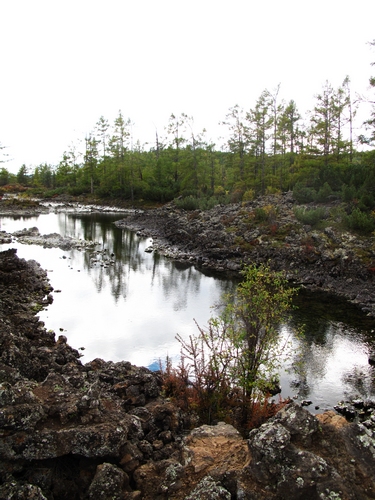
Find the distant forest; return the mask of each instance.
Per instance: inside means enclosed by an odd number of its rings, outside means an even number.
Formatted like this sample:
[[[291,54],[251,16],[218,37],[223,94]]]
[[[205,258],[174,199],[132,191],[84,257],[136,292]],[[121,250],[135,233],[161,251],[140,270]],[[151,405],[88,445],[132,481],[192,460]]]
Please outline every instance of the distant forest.
[[[375,209],[375,151],[371,148],[375,141],[375,103],[365,124],[355,124],[358,103],[352,98],[348,76],[339,88],[335,88],[327,81],[315,99],[315,107],[302,118],[295,101],[285,102],[279,98],[279,85],[274,91],[264,90],[251,110],[246,111],[237,105],[229,109],[221,124],[226,142],[221,148],[208,140],[206,131],[198,132],[194,129],[194,119],[187,115],[171,115],[161,137],[155,131],[155,142],[146,147],[132,136],[133,123],[120,112],[112,125],[105,117],[101,116],[90,134],[82,140],[82,154],[74,147],[64,153],[58,165],[41,164],[30,170],[23,164],[16,175],[10,174],[4,166],[0,170],[0,187],[17,183],[49,196],[65,193],[73,195],[88,194],[104,198],[127,200],[131,203],[148,202],[164,203],[174,199],[184,209],[207,209],[219,203],[246,201],[260,195],[292,190],[299,202],[321,202],[337,198],[350,202],[361,211],[370,212]],[[369,134],[358,136],[354,134],[359,126]],[[375,77],[369,82],[375,89]]]

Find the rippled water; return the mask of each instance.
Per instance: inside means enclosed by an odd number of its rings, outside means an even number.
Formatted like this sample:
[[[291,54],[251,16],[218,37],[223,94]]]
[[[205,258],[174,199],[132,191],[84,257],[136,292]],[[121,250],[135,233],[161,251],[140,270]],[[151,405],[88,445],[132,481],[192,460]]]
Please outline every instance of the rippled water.
[[[82,361],[86,362],[98,357],[108,360],[128,360],[135,364],[154,367],[167,356],[178,359],[180,347],[174,336],[178,333],[185,338],[197,332],[194,319],[203,327],[213,313],[212,306],[219,301],[223,293],[232,290],[236,283],[215,275],[205,275],[192,266],[176,263],[157,254],[144,252],[152,241],[115,227],[112,222],[122,217],[119,213],[76,214],[71,213],[54,213],[35,217],[1,217],[1,229],[10,232],[35,226],[39,228],[41,234],[57,233],[100,242],[95,251],[47,249],[34,245],[23,245],[16,242],[9,245],[0,245],[0,250],[15,246],[20,257],[37,260],[47,272],[54,290],[54,303],[39,315],[47,328],[66,335],[70,344],[77,349],[84,347]],[[288,338],[299,351],[298,360],[294,354],[284,365],[290,371],[282,370],[282,397],[289,396],[313,400],[312,410],[316,407],[329,408],[346,397],[375,395],[374,368],[368,364],[368,350],[375,347],[375,322],[360,314],[355,307],[322,294],[310,294],[303,292],[297,299],[298,308],[289,324],[281,326],[281,338]],[[292,329],[304,325],[305,334],[302,341],[293,338]]]

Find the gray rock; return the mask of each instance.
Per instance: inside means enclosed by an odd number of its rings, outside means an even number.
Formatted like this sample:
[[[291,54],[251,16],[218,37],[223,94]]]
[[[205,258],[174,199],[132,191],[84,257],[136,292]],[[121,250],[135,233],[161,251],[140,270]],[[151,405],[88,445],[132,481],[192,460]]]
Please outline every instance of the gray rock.
[[[97,467],[95,476],[89,487],[88,496],[90,500],[122,500],[124,497],[124,489],[129,485],[129,477],[122,469],[110,463],[102,463]]]
[[[8,482],[0,486],[0,498],[10,500],[49,500],[44,495],[42,491],[38,486],[30,484],[20,484],[14,481],[15,482]]]
[[[186,496],[184,500],[231,500],[231,494],[224,488],[213,480],[213,477],[207,476],[201,480],[201,481],[197,486],[190,494]]]

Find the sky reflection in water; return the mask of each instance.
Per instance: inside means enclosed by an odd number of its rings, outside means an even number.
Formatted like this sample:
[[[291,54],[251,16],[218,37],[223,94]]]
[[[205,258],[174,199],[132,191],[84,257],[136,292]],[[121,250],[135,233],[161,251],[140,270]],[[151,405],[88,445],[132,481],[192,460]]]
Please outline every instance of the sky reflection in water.
[[[120,218],[119,214],[104,214],[77,216],[62,214],[50,214],[28,219],[23,218],[13,221],[3,220],[2,230],[13,231],[27,227],[37,226],[43,235],[54,232],[102,242],[95,250],[106,250],[106,255],[114,254],[114,264],[104,268],[99,264],[91,265],[93,251],[46,249],[32,245],[17,245],[17,252],[20,257],[38,260],[47,271],[52,286],[62,293],[54,293],[54,304],[40,314],[40,319],[58,335],[61,328],[74,348],[85,347],[82,361],[86,362],[97,357],[112,361],[128,360],[135,364],[148,365],[167,355],[177,358],[181,345],[174,339],[177,333],[185,337],[196,332],[194,318],[203,326],[213,312],[210,307],[220,300],[221,294],[233,287],[229,281],[206,276],[191,266],[183,266],[154,253],[145,253],[145,248],[150,245],[150,240],[138,238],[135,233],[119,230],[111,222]],[[3,245],[2,249],[14,245]]]
[[[197,333],[194,318],[202,326],[206,325],[209,318],[214,312],[211,307],[219,302],[221,295],[236,286],[229,280],[204,275],[191,266],[176,263],[157,254],[144,252],[152,241],[138,237],[135,233],[117,229],[112,222],[121,218],[121,214],[79,214],[54,213],[35,217],[1,218],[1,229],[10,232],[35,226],[39,228],[41,234],[57,233],[100,242],[96,249],[101,252],[97,255],[92,251],[45,249],[39,246],[15,244],[0,246],[0,250],[16,246],[19,257],[37,260],[47,272],[55,291],[53,304],[40,313],[40,319],[58,335],[63,333],[74,348],[84,347],[82,361],[87,362],[97,357],[114,361],[127,360],[138,365],[149,366],[169,356],[177,361],[181,347],[175,338],[177,333],[186,338]],[[290,336],[295,346],[299,346],[303,370],[281,371],[282,397],[298,395],[300,399],[310,399],[321,408],[331,407],[346,396],[375,394],[374,379],[374,368],[368,365],[368,350],[374,346],[374,321],[366,319],[353,307],[325,295],[319,296],[303,292],[297,301],[299,308],[294,314],[291,323],[281,327],[282,337]],[[301,343],[291,335],[291,328],[305,324],[305,337]],[[114,263],[108,266],[101,266],[102,259],[112,255]],[[99,262],[92,265],[93,253]],[[285,366],[290,368],[293,363],[289,361]]]

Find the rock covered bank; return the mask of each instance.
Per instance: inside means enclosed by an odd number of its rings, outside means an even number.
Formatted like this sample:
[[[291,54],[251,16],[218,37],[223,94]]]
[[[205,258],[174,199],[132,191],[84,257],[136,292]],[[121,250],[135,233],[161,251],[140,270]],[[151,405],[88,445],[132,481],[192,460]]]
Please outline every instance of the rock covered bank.
[[[170,400],[163,398],[161,375],[126,362],[114,363],[97,359],[83,366],[78,352],[69,346],[64,335],[56,338],[53,332],[47,331],[36,315],[39,309],[52,302],[51,287],[44,272],[36,262],[19,259],[13,249],[0,254],[0,499],[124,499],[253,499],[375,499],[375,435],[371,425],[350,423],[331,412],[317,418],[292,402],[273,418],[244,438],[230,425],[203,426],[191,431],[189,419]]]
[[[290,192],[283,195],[266,196],[247,203],[219,206],[207,211],[187,211],[179,209],[172,203],[157,209],[132,213],[115,224],[120,227],[138,231],[141,235],[154,237],[154,249],[174,258],[191,262],[204,269],[211,269],[224,272],[237,272],[246,264],[266,262],[275,270],[284,270],[292,283],[314,290],[319,289],[345,298],[358,305],[365,313],[375,317],[375,236],[364,237],[342,230],[342,214],[336,205],[326,206],[327,218],[324,230],[317,230],[298,221],[294,213],[295,202]]]

